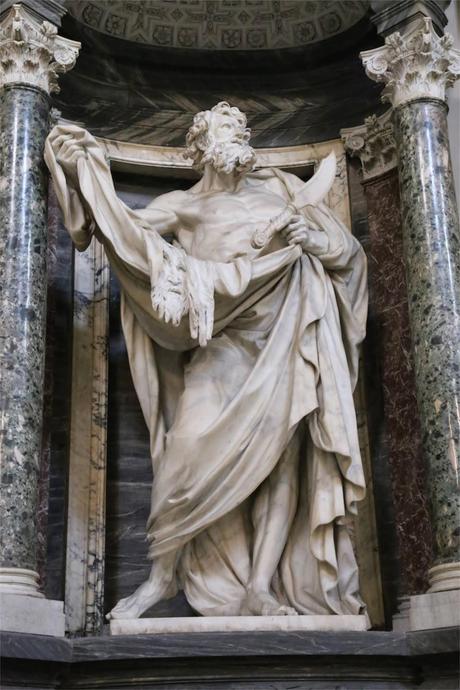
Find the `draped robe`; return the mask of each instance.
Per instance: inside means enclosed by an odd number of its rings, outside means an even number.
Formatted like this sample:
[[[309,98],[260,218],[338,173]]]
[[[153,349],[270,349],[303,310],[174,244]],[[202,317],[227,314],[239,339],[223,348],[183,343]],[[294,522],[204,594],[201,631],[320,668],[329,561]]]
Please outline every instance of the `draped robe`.
[[[149,555],[153,560],[172,551],[179,554],[177,581],[193,607],[204,615],[239,615],[251,574],[253,552],[272,496],[273,480],[289,483],[289,532],[271,588],[279,600],[305,614],[358,614],[363,610],[356,562],[347,526],[365,492],[353,400],[358,364],[358,347],[364,336],[367,307],[366,262],[362,247],[323,203],[307,209],[304,216],[328,235],[330,248],[320,256],[306,254],[297,246],[262,252],[255,259],[243,258],[225,264],[180,256],[156,231],[148,209],[132,212],[116,195],[104,155],[91,135],[75,126],[56,127],[48,137],[45,154],[66,225],[78,249],[85,250],[93,234],[102,242],[122,288],[122,323],[133,381],[150,434],[154,480],[148,525]],[[178,298],[182,310],[161,308],[161,299],[167,299],[168,272],[175,260],[185,260],[180,273],[185,286]],[[294,176],[275,170],[251,173],[269,187],[276,183],[288,202],[302,182]],[[64,133],[85,144],[85,155],[72,167],[59,152],[58,139]],[[167,293],[153,293],[164,281]]]

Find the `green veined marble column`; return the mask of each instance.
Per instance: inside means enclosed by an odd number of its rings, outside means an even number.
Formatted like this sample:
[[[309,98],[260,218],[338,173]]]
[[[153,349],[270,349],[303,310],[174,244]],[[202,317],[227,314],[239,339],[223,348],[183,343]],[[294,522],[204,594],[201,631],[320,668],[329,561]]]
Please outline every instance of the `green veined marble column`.
[[[460,235],[449,151],[446,104],[441,100],[420,99],[401,105],[394,111],[395,133],[399,156],[399,168],[410,320],[413,340],[418,406],[422,422],[424,451],[428,462],[428,479],[432,511],[435,551],[435,566],[459,561],[460,532],[459,527],[460,503],[458,466],[460,430]]]
[[[414,364],[411,356],[412,342],[409,325],[409,303],[402,236],[402,221],[392,107],[380,117],[372,116],[366,118],[363,125],[341,131],[347,153],[359,158],[362,166],[362,182],[366,200],[368,220],[369,282],[377,331],[380,371],[386,437],[400,570],[399,593],[402,607],[406,604],[408,596],[426,590],[428,586],[428,569],[433,561],[431,518],[426,489],[426,474],[423,456],[420,420],[418,414],[401,414],[402,409],[412,411],[417,408]],[[401,616],[397,614],[393,629],[398,628]]]
[[[460,74],[460,52],[452,47],[452,38],[447,35],[440,37],[436,34],[429,19],[423,19],[404,35],[394,33],[387,37],[384,46],[361,54],[368,76],[386,83],[382,99],[391,101],[394,107],[393,117],[398,158],[404,248],[409,300],[409,315],[413,346],[418,406],[422,428],[422,440],[428,468],[428,488],[431,504],[435,546],[435,560],[430,572],[431,592],[460,588],[459,471],[460,414],[460,269],[458,212],[455,198],[449,152],[445,97],[445,91]]]
[[[43,161],[44,144],[49,128],[49,96],[41,89],[19,85],[7,85],[0,93],[0,273],[1,277],[0,306],[1,339],[0,344],[0,357],[2,384],[0,427],[1,448],[0,537],[0,567],[18,567],[35,571],[36,561],[35,524],[37,508],[37,486],[41,443],[46,309],[46,259],[47,236],[46,199],[47,179]]]
[[[55,26],[45,21],[41,23],[21,5],[16,4],[0,20],[0,359],[0,587],[3,629],[63,635],[62,602],[46,602],[39,591],[36,569],[36,525],[38,477],[42,430],[46,306],[47,176],[43,160],[44,143],[49,130],[50,92],[57,90],[57,73],[67,71],[75,64],[79,44],[59,37]]]

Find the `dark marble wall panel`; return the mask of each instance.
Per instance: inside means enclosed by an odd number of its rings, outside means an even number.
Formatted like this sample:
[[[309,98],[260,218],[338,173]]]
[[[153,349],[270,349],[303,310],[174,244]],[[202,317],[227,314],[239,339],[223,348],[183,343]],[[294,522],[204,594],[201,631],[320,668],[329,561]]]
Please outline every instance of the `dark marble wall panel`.
[[[403,586],[400,575],[400,567],[396,530],[396,514],[393,496],[390,469],[388,435],[384,407],[384,396],[379,346],[381,332],[379,327],[378,300],[374,287],[374,282],[369,279],[369,305],[366,340],[363,345],[363,358],[368,418],[377,527],[380,556],[382,584],[386,623],[391,626],[391,618],[397,607],[397,596],[403,593]],[[365,249],[368,260],[369,276],[373,273],[372,247],[368,221],[368,209],[360,171],[360,163],[355,160],[348,160],[349,187],[352,215],[352,230]]]
[[[64,640],[42,636],[13,633],[4,633],[1,640],[4,659],[1,687],[28,690],[40,688],[78,689],[159,690],[234,690],[409,690],[417,688],[428,690],[453,690],[458,687],[458,633],[453,629],[404,634],[388,632],[316,632],[188,633],[147,636],[137,635]]]
[[[47,597],[52,599],[63,600],[64,594],[68,454],[70,435],[70,408],[72,353],[73,263],[73,250],[70,238],[63,224],[61,215],[54,192],[50,186],[48,210],[48,257],[47,324],[45,370],[45,393],[42,462],[40,483],[39,538],[39,569],[41,584]]]
[[[37,525],[37,570],[40,580],[40,587],[44,587],[46,583],[47,541],[48,518],[49,484],[51,445],[51,424],[54,376],[54,351],[55,345],[53,316],[55,312],[53,284],[55,281],[57,269],[57,247],[58,225],[57,201],[51,183],[48,189],[48,239],[46,260],[47,264],[47,310],[44,389],[43,412],[42,446],[39,473]]]
[[[105,589],[105,610],[110,610],[120,598],[131,594],[138,585],[148,577],[151,565],[147,559],[146,524],[150,509],[150,498],[152,475],[148,432],[132,381],[120,319],[120,288],[116,278],[112,273],[110,286],[109,333],[109,393],[106,546]],[[118,195],[132,208],[145,207],[156,195],[181,187],[181,180],[152,180],[120,175],[115,178]],[[152,615],[159,616],[190,615],[192,611],[181,594],[174,599],[159,604],[151,610]],[[191,182],[184,182],[183,187],[189,186]]]
[[[375,344],[375,355],[380,363],[383,392],[383,401],[395,518],[404,593],[413,594],[424,592],[428,587],[427,572],[432,560],[432,537],[426,487],[426,472],[422,454],[420,425],[417,406],[408,312],[408,301],[403,254],[398,177],[395,170],[385,176],[365,183],[365,191],[368,207],[370,278],[372,288],[373,304],[379,337]]]

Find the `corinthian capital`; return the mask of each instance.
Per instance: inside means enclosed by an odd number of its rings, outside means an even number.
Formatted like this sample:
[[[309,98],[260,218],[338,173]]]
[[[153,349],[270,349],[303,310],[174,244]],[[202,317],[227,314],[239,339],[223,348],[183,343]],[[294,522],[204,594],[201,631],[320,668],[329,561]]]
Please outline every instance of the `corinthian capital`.
[[[391,117],[392,110],[390,109],[379,117],[372,115],[366,118],[363,125],[351,128],[343,128],[340,133],[346,150],[351,156],[357,156],[361,162],[364,180],[376,178],[396,167],[397,163],[395,139]]]
[[[416,23],[408,33],[402,35],[396,32],[386,37],[384,46],[360,53],[368,77],[373,80],[386,83],[381,100],[391,102],[394,107],[408,101],[420,98],[435,98],[445,100],[446,91],[460,75],[460,50],[453,48],[453,38],[448,34],[439,37],[434,30],[430,19],[426,18]]]
[[[21,4],[15,4],[9,12],[0,23],[0,87],[13,83],[21,83],[38,87],[50,93],[59,91],[58,80],[58,75],[71,69],[75,64],[80,46],[78,42],[60,37],[55,26],[47,21],[39,22]]]

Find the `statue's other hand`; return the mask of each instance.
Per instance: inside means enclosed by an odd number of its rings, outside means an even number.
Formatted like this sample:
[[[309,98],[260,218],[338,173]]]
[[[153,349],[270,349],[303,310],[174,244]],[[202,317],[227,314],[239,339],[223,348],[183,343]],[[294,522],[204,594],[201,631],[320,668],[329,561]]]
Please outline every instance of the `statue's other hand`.
[[[320,230],[309,228],[303,216],[298,214],[292,216],[289,222],[281,232],[281,234],[287,241],[291,245],[300,245],[303,251],[315,255],[320,255],[328,251],[329,242],[327,234]]]

